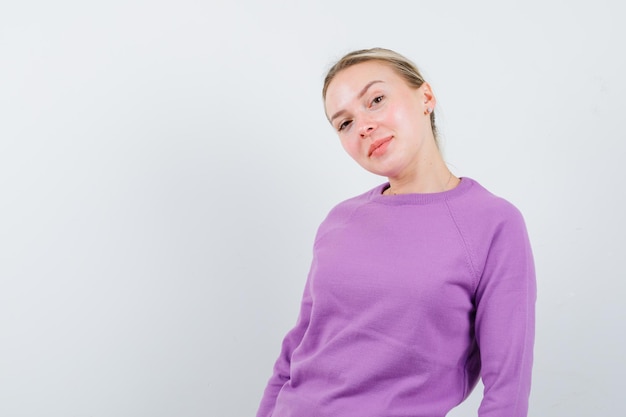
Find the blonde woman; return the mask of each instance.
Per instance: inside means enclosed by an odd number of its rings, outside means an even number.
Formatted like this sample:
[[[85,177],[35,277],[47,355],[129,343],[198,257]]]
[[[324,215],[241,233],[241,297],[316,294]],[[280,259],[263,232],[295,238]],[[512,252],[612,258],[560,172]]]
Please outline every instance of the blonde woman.
[[[478,415],[482,417],[522,417],[527,415],[533,357],[536,286],[532,254],[523,218],[514,206],[486,190],[475,180],[455,176],[444,163],[436,139],[435,117],[436,97],[413,63],[394,51],[378,48],[348,53],[329,70],[323,89],[325,112],[347,153],[364,169],[387,178],[386,182],[333,208],[320,226],[314,242],[314,255],[296,325],[286,336],[256,417],[443,417],[467,397],[481,377],[485,388]]]

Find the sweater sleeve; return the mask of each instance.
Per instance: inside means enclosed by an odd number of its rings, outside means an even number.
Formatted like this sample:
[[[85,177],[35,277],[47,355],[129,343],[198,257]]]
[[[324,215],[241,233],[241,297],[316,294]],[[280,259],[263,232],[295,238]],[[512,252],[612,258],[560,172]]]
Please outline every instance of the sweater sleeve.
[[[483,267],[476,291],[476,313],[475,330],[481,358],[481,375],[484,386],[484,394],[478,413],[480,417],[527,417],[533,357],[535,316],[536,282],[534,264],[530,244],[522,215],[512,206],[508,206],[505,215],[495,222],[489,239],[481,252],[485,255]]]
[[[280,354],[274,365],[273,372],[266,387],[257,412],[257,417],[271,417],[275,407],[277,397],[281,389],[286,382],[290,380],[290,375],[291,359],[293,351],[298,347],[308,326],[310,318],[312,301],[309,285],[310,278],[307,281],[301,303],[300,312],[295,327],[289,331],[283,340]]]

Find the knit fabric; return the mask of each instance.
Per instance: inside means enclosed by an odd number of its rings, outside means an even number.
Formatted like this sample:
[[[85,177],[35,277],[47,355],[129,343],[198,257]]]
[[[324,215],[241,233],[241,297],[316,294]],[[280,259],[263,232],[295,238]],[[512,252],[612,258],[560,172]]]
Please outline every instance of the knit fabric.
[[[514,206],[489,192],[471,178],[463,178],[458,186],[450,191],[430,194],[381,195],[387,183],[334,207],[320,226],[315,239],[313,259],[296,325],[286,336],[256,417],[442,417],[467,397],[481,376],[485,388],[478,416],[483,417],[523,417],[527,415],[533,355],[536,284],[532,254],[523,218]]]

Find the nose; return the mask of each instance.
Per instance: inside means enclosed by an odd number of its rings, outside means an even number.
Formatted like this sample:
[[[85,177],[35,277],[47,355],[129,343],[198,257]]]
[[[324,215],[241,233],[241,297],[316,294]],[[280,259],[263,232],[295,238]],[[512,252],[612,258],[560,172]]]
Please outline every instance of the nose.
[[[361,138],[364,138],[368,136],[374,131],[376,127],[375,123],[371,120],[367,120],[363,122],[362,122],[359,128],[359,134]]]

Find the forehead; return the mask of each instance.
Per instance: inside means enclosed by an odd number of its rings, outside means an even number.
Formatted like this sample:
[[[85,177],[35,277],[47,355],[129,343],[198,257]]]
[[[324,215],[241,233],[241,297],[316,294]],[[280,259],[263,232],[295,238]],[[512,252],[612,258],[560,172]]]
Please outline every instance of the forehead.
[[[405,84],[403,79],[387,64],[377,61],[368,61],[362,63],[356,64],[340,71],[329,84],[326,94],[325,105],[328,112],[332,112],[332,109],[345,105],[350,101],[357,98],[364,87],[373,81],[380,81],[384,84],[391,85],[395,85],[399,83]]]
[[[339,88],[352,87],[358,88],[362,87],[361,83],[376,79],[384,81],[399,80],[400,78],[389,64],[378,61],[368,61],[353,65],[338,72],[334,78],[330,83],[327,90],[327,95],[334,90]]]

